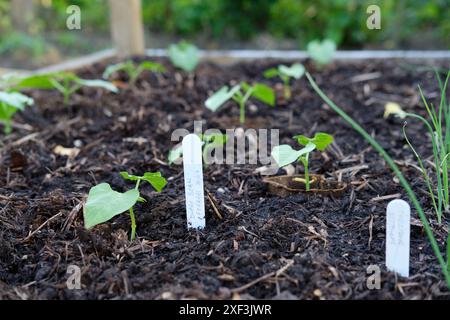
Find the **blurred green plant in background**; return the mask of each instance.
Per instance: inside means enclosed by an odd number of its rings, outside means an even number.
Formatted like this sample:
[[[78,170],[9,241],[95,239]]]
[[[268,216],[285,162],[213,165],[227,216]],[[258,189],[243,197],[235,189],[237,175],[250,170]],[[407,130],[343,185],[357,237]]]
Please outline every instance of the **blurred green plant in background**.
[[[194,42],[199,39],[215,42],[215,46],[228,48],[230,42],[235,41],[238,47],[249,47],[253,45],[263,48],[265,43],[256,38],[261,35],[268,36],[275,45],[279,41],[287,41],[294,44],[296,48],[304,49],[311,40],[329,38],[336,42],[338,48],[365,48],[390,49],[397,48],[441,49],[450,47],[450,7],[449,0],[257,0],[142,0],[142,11],[146,32],[152,36],[154,46],[166,47],[157,41],[160,36],[170,41],[182,37]],[[19,32],[12,21],[10,12],[12,0],[0,0],[0,54],[12,53],[19,48],[36,58],[57,47],[62,55],[98,50],[110,46],[108,0],[31,0],[35,5],[34,18],[25,33]],[[82,14],[82,32],[73,32],[66,29],[67,8],[70,4],[80,6]],[[367,15],[366,10],[371,3],[381,7],[381,30],[369,30],[366,26]],[[248,42],[255,38],[254,42]]]

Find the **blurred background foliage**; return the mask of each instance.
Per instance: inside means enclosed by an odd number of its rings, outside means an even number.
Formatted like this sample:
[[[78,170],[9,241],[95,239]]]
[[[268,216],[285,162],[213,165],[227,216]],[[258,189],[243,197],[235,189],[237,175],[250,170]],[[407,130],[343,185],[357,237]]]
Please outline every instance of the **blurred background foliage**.
[[[143,17],[146,30],[147,44],[152,47],[165,47],[170,43],[181,38],[185,38],[205,48],[304,49],[307,43],[313,39],[330,38],[334,40],[340,49],[361,49],[365,48],[386,49],[445,49],[450,47],[450,0],[256,0],[142,0]],[[11,0],[0,0],[0,55],[13,54],[22,58],[27,56],[32,58],[34,64],[39,64],[41,59],[51,63],[69,55],[83,54],[111,46],[109,35],[109,14],[106,0],[27,0],[34,3],[33,17],[25,30],[16,27],[11,14]],[[72,4],[80,6],[82,13],[82,31],[70,31],[66,29],[67,7]],[[367,15],[366,10],[369,4],[377,4],[381,7],[382,30],[369,30],[366,26]]]

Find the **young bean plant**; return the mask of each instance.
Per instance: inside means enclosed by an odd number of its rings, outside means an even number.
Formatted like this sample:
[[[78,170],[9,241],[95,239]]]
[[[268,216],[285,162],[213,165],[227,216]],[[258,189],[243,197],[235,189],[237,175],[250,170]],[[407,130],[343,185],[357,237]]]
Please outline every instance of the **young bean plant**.
[[[145,61],[137,65],[133,61],[129,60],[128,61],[108,66],[105,70],[102,76],[104,80],[110,79],[111,75],[117,72],[121,71],[125,72],[128,76],[130,85],[135,85],[136,81],[141,73],[146,70],[153,72],[165,72],[165,68],[161,64],[149,61]]]
[[[221,88],[205,101],[205,106],[209,109],[214,112],[226,102],[230,100],[233,100],[238,103],[240,110],[240,123],[245,124],[245,107],[248,100],[252,97],[262,102],[271,106],[275,106],[275,95],[273,89],[264,84],[258,83],[251,86],[245,82],[241,82],[241,83],[232,87],[231,90],[227,85]]]
[[[57,89],[63,96],[63,102],[65,106],[69,106],[70,97],[78,90],[83,87],[94,87],[101,88],[115,93],[119,91],[116,86],[109,82],[95,79],[93,80],[79,78],[78,76],[70,72],[59,72],[53,73],[35,75],[20,79],[15,85],[15,88],[22,89],[26,88],[39,89]]]
[[[290,66],[280,65],[276,68],[267,69],[264,73],[264,77],[267,78],[280,77],[283,82],[283,91],[285,99],[289,100],[291,98],[292,92],[290,84],[290,79],[293,78],[298,80],[303,76],[305,72],[305,67],[301,64],[297,63]]]
[[[12,129],[12,118],[17,111],[23,111],[27,105],[28,106],[33,105],[34,102],[32,98],[29,97],[18,92],[14,92],[0,91],[0,122],[2,122],[4,126],[4,133],[7,134],[11,133]]]
[[[222,147],[226,144],[227,140],[227,136],[223,134],[213,133],[215,134],[209,134],[205,135],[205,134],[199,135],[203,143],[202,150],[203,148],[203,161],[205,165],[208,163],[210,151],[216,148]],[[170,165],[177,161],[181,159],[183,151],[181,144],[170,151],[168,157],[169,166]]]
[[[199,52],[198,48],[194,45],[186,41],[180,41],[179,43],[170,45],[168,49],[168,54],[171,61],[173,65],[187,72],[191,72],[195,69],[198,64],[200,59],[199,56]]]
[[[333,137],[326,133],[316,133],[313,138],[309,138],[303,135],[298,135],[293,137],[300,145],[305,146],[299,150],[294,150],[291,146],[287,145],[282,145],[274,147],[271,154],[274,159],[277,163],[279,167],[283,167],[288,165],[297,161],[302,163],[304,167],[305,185],[306,190],[309,191],[310,189],[309,168],[309,157],[310,153],[316,149],[320,151],[324,151],[333,141]]]
[[[121,177],[126,180],[135,181],[136,183],[134,189],[121,193],[113,190],[108,183],[102,183],[95,186],[90,189],[87,201],[84,207],[84,218],[85,228],[89,229],[97,225],[108,221],[114,217],[128,210],[130,215],[131,223],[131,241],[135,239],[136,231],[136,221],[133,206],[138,202],[146,202],[140,195],[139,189],[141,182],[149,182],[157,192],[161,192],[167,182],[160,172],[147,172],[142,176],[132,175],[126,172],[120,172]]]
[[[318,40],[314,40],[308,43],[307,48],[307,52],[311,58],[316,64],[319,68],[323,68],[325,65],[329,64],[332,60],[336,50],[336,46],[335,42],[329,39],[324,39],[322,42]]]

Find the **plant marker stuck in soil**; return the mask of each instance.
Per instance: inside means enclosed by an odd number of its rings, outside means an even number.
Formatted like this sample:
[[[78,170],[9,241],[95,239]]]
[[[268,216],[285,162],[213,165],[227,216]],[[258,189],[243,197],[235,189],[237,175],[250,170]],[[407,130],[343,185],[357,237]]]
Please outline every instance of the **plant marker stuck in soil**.
[[[386,266],[388,270],[395,272],[404,277],[409,277],[409,267],[410,245],[410,205],[404,200],[397,199],[390,202],[387,207],[386,228]]]
[[[187,222],[188,228],[203,229],[205,226],[205,214],[204,195],[202,161],[202,143],[200,138],[194,134],[189,134],[182,140],[183,154],[183,163],[185,187],[186,210]]]

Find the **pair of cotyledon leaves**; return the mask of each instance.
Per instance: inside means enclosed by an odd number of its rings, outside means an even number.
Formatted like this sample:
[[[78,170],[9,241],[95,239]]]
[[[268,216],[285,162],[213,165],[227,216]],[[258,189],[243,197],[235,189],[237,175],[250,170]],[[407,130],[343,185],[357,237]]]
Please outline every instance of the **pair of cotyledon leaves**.
[[[271,106],[275,106],[275,94],[272,88],[264,84],[258,83],[251,86],[247,82],[243,82],[230,88],[228,86],[224,86],[217,91],[205,101],[205,106],[209,109],[214,112],[226,102],[231,99],[236,95],[242,94],[240,90],[244,90],[245,93],[250,92],[250,96],[255,98],[258,100]]]
[[[333,137],[328,134],[319,132],[315,134],[314,138],[309,138],[303,135],[299,135],[292,137],[297,140],[300,145],[304,146],[304,148],[297,150],[293,149],[290,145],[282,145],[274,147],[271,154],[274,159],[280,168],[288,165],[297,161],[301,157],[311,152],[316,149],[320,151],[324,151],[327,146],[333,142]]]

